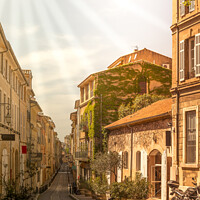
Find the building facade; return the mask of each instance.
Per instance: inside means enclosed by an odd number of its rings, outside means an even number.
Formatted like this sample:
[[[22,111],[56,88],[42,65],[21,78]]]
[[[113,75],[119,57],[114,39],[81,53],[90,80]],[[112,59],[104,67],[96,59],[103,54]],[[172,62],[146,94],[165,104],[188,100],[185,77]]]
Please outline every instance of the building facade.
[[[142,173],[142,176],[147,178],[152,186],[150,194],[152,198],[163,199],[163,200],[168,198],[167,182],[170,178],[170,169],[172,161],[171,146],[171,125],[172,119],[171,115],[172,99],[165,99],[154,103],[153,104],[142,109],[105,127],[109,131],[108,138],[108,151],[116,152],[122,157],[123,163],[123,167],[120,169],[116,169],[117,175],[117,182],[124,181],[127,177],[130,181],[134,179],[136,172]],[[110,184],[116,181],[112,173],[108,178]]]
[[[10,44],[7,40],[5,34],[1,25],[0,26],[0,154],[1,152],[0,161],[0,177],[1,175],[0,194],[5,196],[5,186],[11,179],[15,182],[17,191],[19,191],[20,185],[28,185],[33,187],[34,191],[38,191],[45,183],[45,181],[50,181],[54,173],[59,169],[61,160],[61,146],[54,129],[55,129],[55,125],[49,116],[47,121],[46,117],[42,115],[42,110],[35,98],[35,94],[32,87],[32,74],[31,70],[22,70],[22,69],[14,53]],[[50,165],[50,172],[46,172],[47,165]],[[46,151],[50,159],[46,159]],[[57,156],[59,159],[55,159]],[[46,128],[47,126],[51,129]]]
[[[173,0],[173,20],[171,28],[172,32],[172,40],[173,48],[172,55],[173,59],[172,66],[172,89],[171,89],[173,101],[172,113],[173,119],[173,158],[171,178],[175,180],[179,181],[181,187],[185,188],[192,185],[192,177],[196,177],[198,182],[200,181],[199,166],[200,163],[199,158],[199,123],[200,125],[199,116],[200,94],[200,38],[200,14],[199,10],[200,2],[199,0],[192,0],[190,6],[184,6],[184,1],[180,0]]]
[[[137,50],[130,54],[121,57],[111,64],[106,70],[92,74],[82,81],[78,86],[80,90],[80,100],[75,107],[76,111],[76,123],[74,131],[76,134],[72,134],[73,143],[76,150],[75,159],[77,163],[77,177],[81,177],[88,180],[91,176],[91,172],[89,164],[89,160],[94,157],[94,153],[103,150],[102,140],[103,138],[103,127],[117,120],[118,118],[118,108],[123,103],[128,103],[132,101],[136,95],[145,93],[161,95],[169,97],[170,96],[171,80],[171,68],[172,60],[170,58],[147,49],[140,50]]]

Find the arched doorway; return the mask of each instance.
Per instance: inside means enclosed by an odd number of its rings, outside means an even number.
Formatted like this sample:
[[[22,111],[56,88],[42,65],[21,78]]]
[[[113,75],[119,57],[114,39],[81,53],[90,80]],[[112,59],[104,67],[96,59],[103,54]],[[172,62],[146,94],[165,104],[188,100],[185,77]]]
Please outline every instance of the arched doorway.
[[[155,149],[156,150],[151,151],[150,155],[149,153],[148,164],[148,179],[150,182],[152,186],[152,190],[151,193],[152,197],[159,198],[161,198],[161,167],[162,155],[159,151]]]
[[[8,153],[6,149],[3,149],[2,154],[2,174],[1,172],[2,176],[2,186],[6,185],[5,184],[5,181],[7,184],[8,180],[8,174],[9,176],[8,171]],[[5,192],[4,188],[2,188],[2,194],[6,193]]]

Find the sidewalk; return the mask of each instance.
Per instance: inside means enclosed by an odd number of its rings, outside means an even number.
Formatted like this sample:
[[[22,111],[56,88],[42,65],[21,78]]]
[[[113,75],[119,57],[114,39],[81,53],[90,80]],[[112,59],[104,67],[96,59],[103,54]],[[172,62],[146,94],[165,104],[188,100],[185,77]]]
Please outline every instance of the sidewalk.
[[[68,196],[75,200],[95,200],[91,197],[88,197],[84,195],[79,195],[71,194]]]

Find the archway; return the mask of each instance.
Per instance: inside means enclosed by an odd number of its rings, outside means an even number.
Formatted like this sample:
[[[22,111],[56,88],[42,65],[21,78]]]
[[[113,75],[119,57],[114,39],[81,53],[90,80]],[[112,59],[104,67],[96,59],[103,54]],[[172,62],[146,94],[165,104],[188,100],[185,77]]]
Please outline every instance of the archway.
[[[8,174],[9,176],[8,171],[8,153],[6,149],[3,149],[2,154],[2,173],[1,171],[2,177],[2,186],[6,185],[4,183],[4,182],[8,182]],[[4,195],[5,191],[4,188],[2,188],[2,192]]]
[[[162,155],[159,150],[154,149],[149,155],[148,164],[148,179],[150,182],[152,186],[152,190],[151,193],[152,197],[161,198],[161,169]]]

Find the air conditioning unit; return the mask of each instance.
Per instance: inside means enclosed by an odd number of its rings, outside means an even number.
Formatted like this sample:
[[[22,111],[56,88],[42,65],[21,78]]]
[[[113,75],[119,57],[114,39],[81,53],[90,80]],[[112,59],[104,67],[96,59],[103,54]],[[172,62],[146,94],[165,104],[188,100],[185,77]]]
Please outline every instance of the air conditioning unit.
[[[170,64],[162,64],[162,67],[169,69],[170,69]]]

